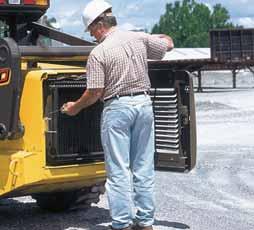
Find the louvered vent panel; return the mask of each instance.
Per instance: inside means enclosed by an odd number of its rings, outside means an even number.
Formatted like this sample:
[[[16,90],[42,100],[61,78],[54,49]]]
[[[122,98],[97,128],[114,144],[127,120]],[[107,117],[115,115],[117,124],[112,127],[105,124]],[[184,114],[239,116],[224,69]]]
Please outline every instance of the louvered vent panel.
[[[160,153],[171,154],[179,154],[180,143],[179,140],[180,138],[179,133],[179,129],[178,104],[177,95],[175,89],[171,88],[165,89],[151,89],[151,97],[153,101],[153,105],[155,118],[155,144],[156,152]]]

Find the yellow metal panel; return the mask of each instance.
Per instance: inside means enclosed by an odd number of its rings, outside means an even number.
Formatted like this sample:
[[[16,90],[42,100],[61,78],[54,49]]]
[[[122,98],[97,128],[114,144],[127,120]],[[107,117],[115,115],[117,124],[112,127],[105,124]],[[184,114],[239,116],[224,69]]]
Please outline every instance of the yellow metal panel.
[[[21,100],[20,113],[20,119],[25,128],[25,134],[20,140],[12,140],[0,141],[0,159],[3,164],[0,164],[0,187],[1,195],[10,191],[27,183],[31,183],[33,181],[37,181],[41,178],[42,172],[39,175],[38,170],[42,168],[45,164],[45,140],[44,133],[43,110],[42,76],[45,75],[43,71],[31,71],[26,74]],[[28,156],[32,156],[37,155],[36,160],[32,161],[24,161]],[[28,170],[30,178],[26,181],[26,175],[24,170]],[[32,162],[29,164],[24,166],[24,162]]]
[[[104,163],[96,163],[88,165],[83,164],[57,167],[46,167],[45,131],[45,124],[43,116],[43,80],[49,76],[53,77],[60,74],[71,73],[81,73],[85,72],[83,68],[63,69],[58,66],[54,69],[47,69],[47,64],[38,69],[28,71],[25,77],[25,81],[21,101],[20,118],[25,127],[25,133],[24,137],[18,140],[6,141],[0,141],[0,197],[8,197],[33,194],[33,193],[44,192],[69,190],[77,189],[97,183],[105,180],[105,168]]]
[[[57,64],[40,63],[38,63],[38,67],[42,69],[43,70],[47,70],[48,76],[49,75],[51,75],[53,70],[57,72],[58,74],[65,73],[74,73],[72,72],[79,73],[84,73],[87,71],[84,68],[75,66],[69,66]],[[48,70],[49,70],[51,71],[48,72]]]
[[[42,77],[45,73],[41,71],[30,71],[26,76],[23,92],[21,100],[20,115],[21,121],[25,127],[25,134],[23,138],[24,142],[24,150],[34,152],[43,151],[45,144],[44,132],[43,111],[43,100],[42,81]]]
[[[32,61],[36,61],[37,63],[41,62],[45,62],[56,61],[56,62],[65,61],[67,63],[73,61],[84,62],[84,67],[85,65],[85,61],[87,61],[88,57],[82,56],[65,57],[49,57],[33,56],[23,56],[25,57],[21,57],[21,58],[23,62]],[[66,67],[66,68],[71,67],[71,66],[67,64]]]
[[[87,165],[75,165],[56,167],[45,167],[41,159],[43,153],[37,152],[32,153],[22,151],[15,153],[10,156],[0,157],[0,161],[4,163],[5,167],[1,167],[1,183],[0,196],[6,196],[9,192],[11,196],[27,195],[39,192],[62,191],[66,189],[77,189],[92,185],[93,184],[105,180],[105,168],[104,163],[98,163]],[[2,184],[4,180],[6,184]]]
[[[1,150],[0,159],[0,163],[1,161],[0,166],[0,194],[3,194],[6,188],[6,181],[8,181],[9,171],[9,166],[11,159],[10,160],[10,155],[3,155]]]
[[[7,140],[4,141],[0,141],[0,158],[3,155],[10,155],[14,151],[18,151],[24,149],[24,143],[23,139],[18,139],[20,140],[11,141]],[[0,166],[1,168],[1,163]]]

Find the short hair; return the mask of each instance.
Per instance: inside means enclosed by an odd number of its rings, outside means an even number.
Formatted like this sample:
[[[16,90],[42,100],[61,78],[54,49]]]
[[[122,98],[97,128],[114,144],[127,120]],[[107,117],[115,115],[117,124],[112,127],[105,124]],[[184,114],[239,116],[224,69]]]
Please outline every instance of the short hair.
[[[103,23],[103,26],[107,27],[105,28],[110,28],[117,25],[117,21],[115,16],[112,15],[112,11],[113,10],[109,9],[106,11],[95,20],[92,24],[93,25],[98,24],[99,22]]]
[[[99,21],[102,22],[105,27],[109,28],[117,25],[117,21],[115,16],[105,16]]]

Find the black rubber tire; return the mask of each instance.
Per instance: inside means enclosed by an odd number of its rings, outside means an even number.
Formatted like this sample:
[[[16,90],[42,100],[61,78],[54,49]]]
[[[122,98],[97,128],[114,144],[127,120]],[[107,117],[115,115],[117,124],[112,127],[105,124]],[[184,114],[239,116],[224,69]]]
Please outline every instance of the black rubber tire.
[[[4,124],[0,123],[0,140],[5,140],[7,138],[8,132],[7,133],[6,126]]]
[[[63,192],[53,193],[47,193],[35,194],[31,196],[36,200],[37,204],[41,209],[52,212],[60,212],[65,211],[69,209],[76,209],[80,207],[86,208],[90,207],[92,203],[98,203],[100,195],[104,193],[105,191],[104,186],[104,182],[103,184],[99,184],[76,191]]]
[[[48,211],[54,212],[58,212],[66,210],[68,210],[73,202],[75,201],[75,192],[60,192],[58,193],[53,193],[37,194],[32,196],[36,201],[38,206],[42,209]]]

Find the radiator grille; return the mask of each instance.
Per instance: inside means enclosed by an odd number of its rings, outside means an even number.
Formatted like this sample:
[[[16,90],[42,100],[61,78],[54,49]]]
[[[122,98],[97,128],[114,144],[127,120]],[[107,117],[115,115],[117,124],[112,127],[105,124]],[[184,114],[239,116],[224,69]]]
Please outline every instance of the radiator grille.
[[[97,103],[83,110],[77,116],[70,116],[59,113],[52,114],[50,129],[51,129],[47,134],[48,137],[47,142],[48,149],[47,160],[48,164],[52,165],[67,164],[80,162],[84,162],[88,163],[103,160],[103,153],[100,135],[100,117],[103,106],[101,102],[97,102]],[[85,78],[81,80],[50,80],[48,85],[50,94],[48,95],[52,97],[52,103],[48,105],[54,111],[60,108],[64,103],[78,99],[82,94],[86,87],[86,83]]]
[[[180,144],[179,126],[178,107],[178,102],[176,90],[172,88],[166,88],[162,89],[151,89],[151,97],[153,101],[154,114],[155,118],[155,149],[157,153],[168,154],[179,154]]]

